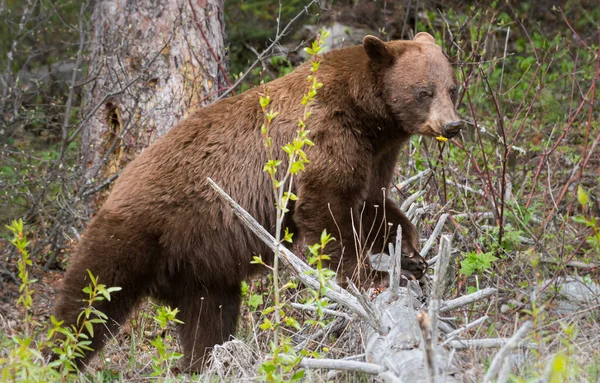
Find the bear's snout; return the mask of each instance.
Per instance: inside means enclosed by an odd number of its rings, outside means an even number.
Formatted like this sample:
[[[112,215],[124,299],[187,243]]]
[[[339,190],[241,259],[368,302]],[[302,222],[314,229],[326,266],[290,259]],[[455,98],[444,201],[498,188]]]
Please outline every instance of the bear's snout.
[[[453,121],[445,124],[442,129],[443,136],[447,138],[452,138],[457,135],[460,131],[461,130],[462,122],[459,120],[455,121]]]

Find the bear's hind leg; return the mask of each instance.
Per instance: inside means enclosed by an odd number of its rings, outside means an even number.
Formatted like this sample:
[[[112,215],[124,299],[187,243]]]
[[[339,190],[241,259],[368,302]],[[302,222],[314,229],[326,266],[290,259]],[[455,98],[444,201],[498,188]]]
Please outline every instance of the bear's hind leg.
[[[121,287],[120,291],[112,292],[110,300],[97,301],[93,303],[93,307],[107,316],[106,324],[93,324],[92,351],[84,351],[84,357],[77,360],[78,367],[83,367],[95,353],[101,350],[108,338],[115,334],[141,299],[148,295],[155,274],[154,270],[155,256],[157,243],[150,238],[146,238],[141,234],[125,230],[121,222],[107,219],[101,212],[89,227],[67,269],[63,282],[63,286],[54,309],[54,314],[58,320],[64,321],[64,326],[70,328],[74,325],[78,330],[82,327],[79,316],[86,305],[90,295],[81,291],[91,284],[88,269],[97,279],[97,283],[110,287]],[[89,319],[97,319],[94,315]]]
[[[201,370],[207,361],[210,350],[213,346],[229,340],[230,336],[235,334],[241,301],[240,285],[231,286],[223,285],[208,286],[187,291],[185,295],[180,296],[176,305],[180,311],[178,318],[185,323],[179,327],[180,341],[184,351],[183,367],[185,371],[197,372]]]

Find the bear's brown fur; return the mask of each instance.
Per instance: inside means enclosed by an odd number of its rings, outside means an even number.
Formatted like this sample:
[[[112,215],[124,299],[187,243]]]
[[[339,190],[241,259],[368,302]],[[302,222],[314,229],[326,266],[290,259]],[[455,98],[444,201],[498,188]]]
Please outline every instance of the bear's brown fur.
[[[274,110],[280,113],[272,125],[273,146],[278,149],[295,136],[310,65],[305,63],[289,75],[231,98],[217,102],[196,112],[147,149],[126,167],[105,204],[91,222],[71,260],[55,311],[57,318],[75,324],[84,296],[82,289],[89,284],[87,268],[104,284],[123,288],[110,301],[100,303],[97,308],[109,316],[108,326],[95,326],[92,348],[98,352],[106,337],[125,321],[132,309],[142,298],[150,296],[181,310],[180,338],[188,365],[193,370],[201,368],[206,349],[227,340],[235,331],[240,303],[240,282],[265,268],[250,264],[252,256],[260,254],[269,261],[270,250],[242,224],[209,186],[206,180],[209,176],[272,233],[275,226],[275,210],[271,182],[262,170],[267,159],[260,130],[263,119],[258,96],[268,90]],[[338,239],[326,248],[331,257],[331,266],[342,277],[348,276],[361,283],[371,274],[364,254],[386,250],[387,242],[394,241],[395,224],[403,227],[403,267],[419,279],[426,269],[426,262],[418,255],[419,241],[416,229],[384,192],[390,186],[400,148],[411,134],[454,136],[458,130],[454,105],[456,94],[455,76],[449,63],[430,35],[421,33],[412,41],[384,42],[368,35],[361,46],[335,50],[323,56],[318,76],[325,86],[318,91],[308,124],[315,145],[306,151],[311,162],[295,181],[296,204],[292,205],[285,225],[295,232],[294,240],[308,244],[317,243],[324,228]]]

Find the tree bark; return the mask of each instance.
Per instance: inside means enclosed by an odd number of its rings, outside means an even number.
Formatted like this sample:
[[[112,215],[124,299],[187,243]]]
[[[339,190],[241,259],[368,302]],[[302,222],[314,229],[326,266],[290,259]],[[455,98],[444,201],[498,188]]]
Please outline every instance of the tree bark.
[[[121,169],[154,140],[163,135],[190,112],[215,100],[228,84],[225,67],[226,57],[223,11],[223,0],[103,0],[95,3],[91,16],[92,34],[88,59],[88,82],[84,94],[82,119],[83,123],[81,154],[82,176],[89,189],[115,178]]]

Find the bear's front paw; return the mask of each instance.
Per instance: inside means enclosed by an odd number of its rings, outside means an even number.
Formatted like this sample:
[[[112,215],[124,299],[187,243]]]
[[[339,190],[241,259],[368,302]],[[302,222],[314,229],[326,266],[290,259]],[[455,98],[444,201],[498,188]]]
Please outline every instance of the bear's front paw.
[[[406,272],[413,276],[417,280],[421,279],[426,272],[428,268],[428,264],[425,260],[414,247],[407,242],[403,242],[402,255],[401,265],[403,273],[406,277]]]

